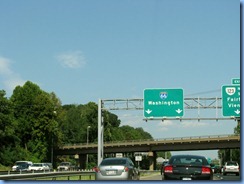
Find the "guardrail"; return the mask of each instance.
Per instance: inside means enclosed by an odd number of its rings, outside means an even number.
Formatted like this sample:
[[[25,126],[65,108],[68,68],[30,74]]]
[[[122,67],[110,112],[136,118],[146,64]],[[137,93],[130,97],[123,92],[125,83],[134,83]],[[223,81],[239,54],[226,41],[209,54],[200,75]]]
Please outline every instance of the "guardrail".
[[[9,173],[6,175],[0,175],[0,180],[31,180],[46,179],[57,180],[57,178],[64,177],[68,179],[66,180],[70,180],[71,177],[78,176],[78,180],[82,180],[82,177],[87,176],[86,178],[88,178],[85,180],[92,180],[92,178],[95,174],[95,172],[93,171],[71,171],[53,172],[47,172],[37,173],[27,172],[15,174],[11,174],[11,172],[5,171]]]
[[[26,172],[22,174],[20,173],[16,174],[16,171],[15,174],[10,174],[14,172],[4,171],[4,172],[9,174],[4,175],[0,175],[0,180],[36,180],[43,179],[47,180],[49,179],[53,180],[57,180],[57,178],[64,177],[68,179],[66,180],[70,180],[71,177],[77,176],[79,177],[78,180],[82,180],[82,177],[87,176],[86,179],[87,180],[93,180],[95,173],[94,171],[68,171],[56,172],[52,172],[34,173]],[[148,175],[146,174],[158,173],[161,171],[157,170],[151,171],[147,170],[139,170],[140,176]],[[1,173],[3,173],[2,171]]]

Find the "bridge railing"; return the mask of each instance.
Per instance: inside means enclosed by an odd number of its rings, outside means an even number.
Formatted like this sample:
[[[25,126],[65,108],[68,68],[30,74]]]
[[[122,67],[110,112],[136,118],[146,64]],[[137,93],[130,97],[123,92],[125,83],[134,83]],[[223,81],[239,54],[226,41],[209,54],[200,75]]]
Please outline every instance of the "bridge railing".
[[[230,134],[223,134],[219,135],[213,135],[195,136],[179,137],[165,138],[147,139],[130,140],[122,141],[116,141],[104,142],[104,146],[109,145],[129,144],[137,143],[154,142],[171,141],[175,141],[180,140],[178,141],[185,140],[196,140],[213,139],[225,138],[227,139],[236,137],[240,137],[240,135]],[[96,147],[97,145],[97,143],[77,143],[75,144],[66,144],[60,147],[62,149],[68,149],[72,147]]]

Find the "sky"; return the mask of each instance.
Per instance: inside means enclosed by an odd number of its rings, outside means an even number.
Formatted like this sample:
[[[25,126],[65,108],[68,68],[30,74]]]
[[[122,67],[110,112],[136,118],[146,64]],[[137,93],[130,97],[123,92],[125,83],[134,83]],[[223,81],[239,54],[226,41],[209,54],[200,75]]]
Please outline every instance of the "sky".
[[[184,97],[221,97],[221,86],[231,84],[231,78],[240,78],[240,1],[236,0],[140,0],[45,0],[39,1],[27,0],[23,1],[9,0],[0,0],[0,89],[6,90],[7,98],[11,96],[14,88],[18,85],[23,85],[27,80],[39,85],[41,89],[47,92],[54,92],[63,104],[85,104],[89,102],[98,103],[98,99],[126,99],[143,98],[143,89],[160,88],[184,89]],[[121,121],[121,125],[129,125],[133,127],[141,127],[155,138],[164,138],[215,135],[232,134],[238,122],[232,120],[228,121],[151,121],[147,122],[143,121],[143,111],[113,111]],[[213,151],[201,151],[197,152],[208,157],[217,158],[217,150]],[[209,113],[214,116],[214,111],[201,112],[202,117]],[[196,117],[196,111],[187,115]]]

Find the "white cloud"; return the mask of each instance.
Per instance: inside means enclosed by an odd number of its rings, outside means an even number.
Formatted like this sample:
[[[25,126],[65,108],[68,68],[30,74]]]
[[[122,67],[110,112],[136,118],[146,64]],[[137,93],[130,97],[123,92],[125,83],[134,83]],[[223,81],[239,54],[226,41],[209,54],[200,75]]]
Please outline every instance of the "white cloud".
[[[84,67],[86,65],[86,61],[84,56],[82,52],[80,51],[74,51],[70,52],[62,53],[56,56],[56,58],[63,67],[68,68],[72,68],[72,69]]]
[[[11,68],[11,66],[12,62],[8,59],[0,56],[0,69],[1,83],[3,83],[4,88],[2,89],[6,91],[7,95],[8,94],[12,93],[15,87],[19,85],[21,85],[22,86],[26,81],[22,79],[19,75],[20,74],[15,73]]]
[[[173,121],[170,121],[166,120],[164,121],[160,121],[159,124],[160,128],[161,126],[164,127],[170,126],[174,125]]]
[[[11,63],[9,59],[5,58],[0,56],[0,75],[4,76],[8,76],[12,74],[12,72],[10,68],[10,63]]]

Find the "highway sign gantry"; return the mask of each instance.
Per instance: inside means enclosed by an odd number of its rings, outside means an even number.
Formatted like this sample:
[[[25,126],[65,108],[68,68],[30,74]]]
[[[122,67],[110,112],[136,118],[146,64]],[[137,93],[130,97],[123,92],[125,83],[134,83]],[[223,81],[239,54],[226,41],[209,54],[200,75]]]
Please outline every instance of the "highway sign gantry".
[[[144,92],[144,117],[147,118],[170,117],[182,117],[184,113],[184,106],[183,89],[145,89]]]
[[[225,85],[223,86],[222,87],[222,110],[223,116],[229,116],[240,117],[240,85]]]

